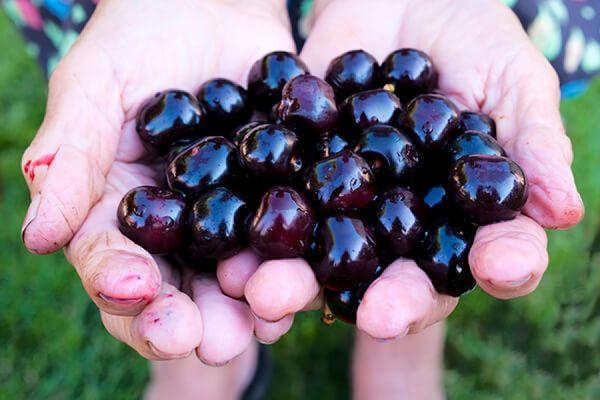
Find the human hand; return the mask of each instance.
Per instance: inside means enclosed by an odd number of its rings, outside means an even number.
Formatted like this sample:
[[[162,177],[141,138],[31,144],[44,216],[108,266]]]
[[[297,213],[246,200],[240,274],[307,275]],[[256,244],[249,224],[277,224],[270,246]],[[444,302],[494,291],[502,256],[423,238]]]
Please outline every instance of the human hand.
[[[23,240],[29,250],[40,255],[66,247],[67,258],[75,267],[87,292],[100,309],[103,321],[108,331],[147,358],[166,359],[184,357],[195,350],[202,360],[212,365],[225,363],[242,352],[250,343],[253,332],[264,341],[270,341],[289,328],[290,320],[274,324],[255,319],[246,303],[223,295],[215,278],[202,273],[183,276],[164,259],[151,256],[120,233],[116,221],[117,204],[126,191],[135,186],[157,183],[156,170],[144,158],[144,149],[135,131],[135,114],[144,100],[160,90],[178,88],[194,93],[203,82],[214,77],[224,77],[245,85],[246,76],[253,62],[271,50],[294,50],[284,1],[196,1],[187,0],[131,2],[104,0],[100,4],[81,36],[51,77],[46,116],[36,137],[23,156],[22,167],[33,199],[23,226]],[[179,289],[190,287],[191,299]]]
[[[439,90],[450,97],[462,108],[488,113],[497,121],[498,139],[510,156],[522,166],[529,180],[529,199],[521,215],[513,220],[482,227],[478,231],[468,259],[472,272],[481,289],[498,298],[511,298],[526,295],[536,288],[548,264],[547,239],[543,228],[564,229],[577,224],[583,216],[583,205],[576,188],[570,167],[572,160],[571,144],[564,131],[559,111],[560,93],[556,74],[530,41],[512,12],[497,0],[464,0],[459,3],[445,0],[414,1],[380,0],[367,2],[360,0],[317,0],[314,26],[301,55],[313,74],[323,77],[330,60],[348,50],[365,49],[381,61],[395,49],[407,47],[423,50],[431,56],[440,73]],[[357,327],[375,338],[390,339],[417,332],[449,315],[457,304],[459,299],[437,294],[427,276],[412,260],[399,259],[390,265],[366,292],[357,314]],[[267,320],[277,320],[306,308],[319,307],[319,286],[308,264],[302,260],[270,261],[259,266],[259,261],[241,263],[247,270],[234,276],[230,271],[240,260],[221,262],[217,272],[224,292],[244,294],[255,314]],[[246,253],[237,257],[251,257]]]

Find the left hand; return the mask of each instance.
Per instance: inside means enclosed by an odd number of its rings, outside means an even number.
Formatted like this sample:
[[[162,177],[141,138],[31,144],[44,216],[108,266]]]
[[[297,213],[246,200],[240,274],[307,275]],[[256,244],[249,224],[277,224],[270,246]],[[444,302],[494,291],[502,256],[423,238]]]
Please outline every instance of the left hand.
[[[584,208],[576,187],[570,166],[573,158],[570,140],[565,134],[559,110],[560,98],[559,83],[555,72],[529,39],[514,14],[497,0],[464,0],[459,3],[442,0],[415,1],[405,0],[325,0],[316,2],[316,16],[314,26],[301,55],[313,74],[323,77],[330,60],[348,50],[365,49],[381,61],[395,49],[409,47],[423,50],[431,56],[440,73],[439,89],[462,108],[488,113],[497,121],[498,139],[507,152],[525,170],[530,186],[529,199],[521,215],[513,220],[482,227],[478,231],[468,259],[472,272],[480,287],[493,296],[505,299],[526,295],[537,287],[548,264],[547,240],[544,228],[565,229],[577,224],[583,216]],[[357,327],[375,338],[390,339],[417,332],[448,316],[457,304],[459,299],[437,294],[425,273],[411,260],[399,259],[388,267],[382,276],[371,285],[358,310]],[[300,310],[320,307],[320,288],[309,265],[303,260],[280,260],[261,263],[252,253],[246,252],[220,263],[217,276],[224,292],[234,297],[245,296],[256,316],[271,321],[287,318]]]

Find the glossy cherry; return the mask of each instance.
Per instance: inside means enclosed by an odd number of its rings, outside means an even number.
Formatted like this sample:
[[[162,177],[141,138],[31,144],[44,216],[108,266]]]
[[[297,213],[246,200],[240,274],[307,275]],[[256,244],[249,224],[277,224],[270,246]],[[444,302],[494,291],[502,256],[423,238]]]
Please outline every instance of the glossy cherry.
[[[373,281],[377,279],[384,270],[381,266],[377,268],[375,273],[371,279],[355,288],[342,291],[337,291],[326,289],[324,292],[327,305],[331,314],[326,314],[322,317],[326,323],[332,322],[336,319],[340,320],[349,324],[356,324],[356,317],[358,308],[365,293]]]
[[[308,170],[305,185],[307,192],[311,194],[315,201],[322,210],[332,212],[354,211],[368,206],[375,197],[376,191],[374,177],[366,161],[361,157],[349,150],[345,150],[316,163]]]
[[[207,192],[198,198],[191,211],[190,218],[194,250],[204,257],[221,259],[230,257],[237,253],[246,242],[246,227],[249,214],[249,209],[244,199],[227,188],[219,187]]]
[[[303,168],[303,161],[301,155],[301,150],[298,137],[294,132],[280,125],[270,124],[263,124],[252,129],[246,134],[239,147],[240,158],[242,165],[254,175],[270,182],[279,182],[290,181]]]
[[[356,136],[365,129],[371,126],[379,124],[395,125],[402,112],[402,106],[399,99],[392,93],[386,90],[380,89],[376,89],[358,93],[347,98],[340,106],[340,114],[341,122]]]
[[[354,151],[365,159],[379,182],[388,181],[398,183],[404,183],[412,181],[419,167],[421,155],[418,148],[410,138],[393,127],[386,125],[376,125],[366,129],[362,134]]]
[[[269,190],[262,198],[249,226],[249,238],[251,246],[263,259],[271,259],[303,257],[308,250],[315,222],[315,214],[309,203],[303,195],[290,187],[278,186]]]
[[[490,135],[481,133],[476,131],[467,131],[460,134],[450,140],[445,147],[446,158],[450,166],[463,157],[469,155],[485,155],[506,156],[506,154],[500,145]]]
[[[460,114],[458,126],[458,130],[461,132],[472,131],[476,131],[490,136],[496,139],[496,123],[489,115],[482,113],[465,111]]]
[[[269,53],[259,60],[255,62],[250,71],[248,77],[248,91],[251,99],[255,107],[259,110],[268,113],[273,105],[280,101],[283,87],[288,81],[297,76],[305,74],[309,72],[307,67],[301,59],[292,53],[281,51]]]
[[[237,147],[239,147],[243,139],[247,133],[258,126],[266,124],[265,122],[256,121],[252,121],[245,124],[239,127],[231,133],[231,140],[233,144]]]
[[[298,76],[290,80],[284,87],[282,93],[282,98],[277,110],[279,117],[284,125],[290,128],[309,135],[318,136],[322,135],[332,130],[336,125],[338,121],[338,112],[333,89],[328,83],[314,76],[306,74]]]
[[[376,59],[370,54],[362,50],[351,50],[333,59],[330,63],[326,72],[325,79],[334,89],[337,98],[341,101],[347,97],[362,91],[376,88],[379,82],[379,65]]]
[[[204,124],[205,117],[204,112],[194,96],[184,91],[176,90],[167,90],[156,94],[143,105],[138,113],[136,120],[136,130],[142,140],[163,153],[167,151],[173,142],[189,137],[200,137],[200,129]]]
[[[221,132],[228,132],[232,129],[248,121],[252,112],[246,90],[239,85],[227,79],[217,78],[205,82],[200,88],[197,97],[202,107],[206,113],[207,123],[214,129]]]
[[[388,251],[397,256],[405,256],[417,250],[421,239],[428,222],[428,209],[423,200],[409,190],[401,187],[396,187],[380,195],[374,205],[374,211],[373,226],[381,240],[381,244],[385,243]]]
[[[418,95],[430,92],[437,87],[438,74],[429,56],[423,52],[415,49],[400,49],[390,54],[384,61],[381,67],[382,80],[384,84],[393,84],[394,92],[402,101],[408,101]]]
[[[411,136],[416,140],[419,145],[427,151],[437,151],[443,148],[447,141],[451,136],[458,122],[458,109],[450,100],[443,96],[435,94],[420,95],[410,102],[405,113],[400,120],[400,125],[404,127]]]
[[[312,265],[318,280],[327,288],[335,290],[344,290],[353,288],[369,280],[375,272],[379,263],[378,247],[374,236],[370,228],[359,219],[340,215],[326,217],[320,226],[317,242],[316,258]]]
[[[234,145],[225,138],[218,136],[212,136],[204,138],[178,155],[168,166],[166,172],[167,181],[170,188],[184,193],[192,198],[211,188],[232,182],[236,177],[239,171],[239,164],[237,151]]]
[[[513,161],[505,157],[484,155],[472,155],[463,157],[451,168],[449,175],[448,194],[453,201],[464,213],[469,219],[480,225],[484,225],[496,222],[513,219],[517,216],[527,201],[528,190],[526,177],[522,169]]]
[[[149,186],[139,186],[127,192],[120,202],[117,211],[117,218],[119,225],[119,230],[126,236],[152,254],[164,254],[176,251],[185,243],[188,210],[184,198],[179,194],[170,190]]]
[[[473,239],[473,233],[468,228],[446,221],[441,221],[426,232],[422,247],[416,259],[418,265],[429,277],[434,287],[439,293],[457,297],[471,290],[475,285],[475,281],[471,274],[468,262],[468,255]]]

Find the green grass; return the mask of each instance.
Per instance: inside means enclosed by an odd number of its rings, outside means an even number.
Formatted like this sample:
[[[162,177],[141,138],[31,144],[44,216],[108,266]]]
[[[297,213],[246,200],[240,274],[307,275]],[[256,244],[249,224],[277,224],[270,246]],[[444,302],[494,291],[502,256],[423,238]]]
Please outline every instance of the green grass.
[[[74,271],[59,254],[44,257],[32,256],[25,252],[20,240],[20,223],[28,202],[28,196],[19,171],[20,156],[41,121],[45,96],[45,83],[37,67],[26,54],[21,40],[0,13],[0,201],[3,228],[0,232],[0,399],[130,399],[139,397],[148,378],[146,362],[125,346],[115,341],[103,330],[96,309],[85,294]],[[446,382],[451,399],[600,399],[600,318],[600,242],[598,232],[600,197],[600,86],[598,82],[585,97],[564,104],[563,113],[577,154],[574,168],[587,208],[585,222],[569,232],[551,232],[550,237],[551,266],[538,291],[525,299],[506,301],[492,299],[479,291],[465,298],[449,321]],[[321,325],[316,314],[300,315],[291,332],[273,347],[277,371],[271,390],[271,399],[348,398],[348,353],[352,332],[348,327],[337,324],[331,329]]]

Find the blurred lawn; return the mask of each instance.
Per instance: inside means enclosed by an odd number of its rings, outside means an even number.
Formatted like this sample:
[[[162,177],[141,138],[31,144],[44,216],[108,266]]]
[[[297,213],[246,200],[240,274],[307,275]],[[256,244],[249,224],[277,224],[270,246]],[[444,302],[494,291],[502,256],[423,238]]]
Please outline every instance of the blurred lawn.
[[[145,361],[110,337],[102,328],[96,309],[86,296],[73,269],[66,264],[61,254],[39,257],[26,254],[20,240],[20,225],[29,199],[19,169],[20,156],[42,119],[45,94],[45,83],[36,65],[25,53],[22,41],[0,12],[0,215],[4,218],[0,232],[0,252],[2,259],[0,278],[0,399],[130,399],[139,397],[148,378]],[[600,202],[600,81],[594,87],[585,97],[564,103],[563,111],[576,153],[574,168],[587,209],[586,220],[578,227],[568,232],[551,232],[550,237],[551,267],[538,291],[528,298],[509,302],[491,299],[479,291],[465,298],[450,320],[447,350],[447,388],[452,399],[600,399],[600,296],[600,238],[598,234]],[[318,321],[318,314],[298,316],[293,330],[273,348],[278,370],[270,390],[272,399],[321,399],[348,398],[347,369],[351,330],[340,324],[327,328]]]

